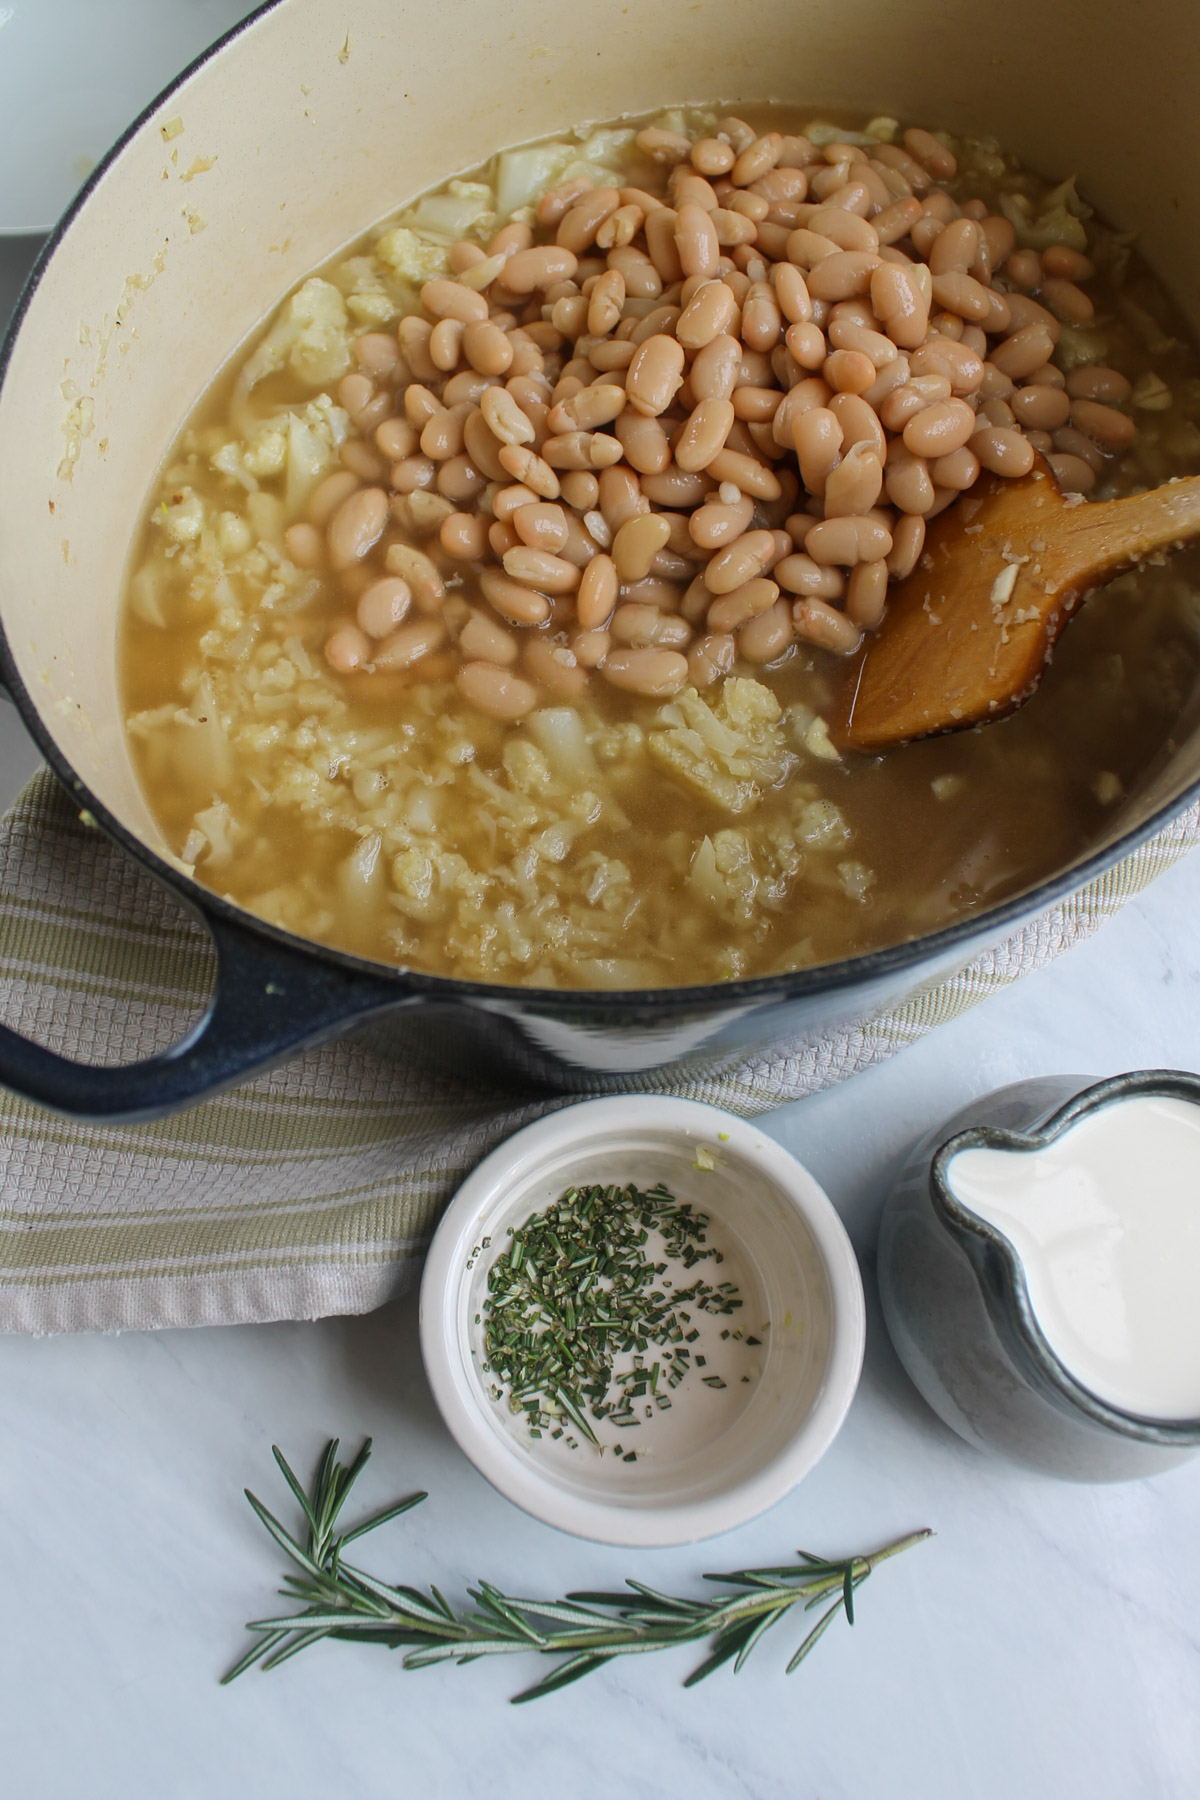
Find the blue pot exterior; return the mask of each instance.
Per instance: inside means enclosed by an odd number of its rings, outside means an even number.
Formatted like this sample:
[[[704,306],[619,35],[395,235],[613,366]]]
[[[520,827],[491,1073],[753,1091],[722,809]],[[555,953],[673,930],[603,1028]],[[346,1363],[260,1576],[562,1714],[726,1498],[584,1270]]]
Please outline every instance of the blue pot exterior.
[[[38,1105],[71,1118],[118,1124],[151,1119],[199,1103],[323,1042],[348,1033],[365,1036],[384,1054],[496,1091],[537,1087],[570,1094],[673,1091],[724,1075],[756,1052],[792,1055],[894,1007],[953,971],[976,950],[974,943],[935,958],[909,947],[830,972],[819,968],[756,983],[624,993],[527,990],[448,980],[362,962],[274,931],[176,876],[169,883],[209,932],[217,952],[217,979],[208,1011],[185,1040],[147,1062],[113,1067],[76,1063],[0,1024],[0,1083]]]

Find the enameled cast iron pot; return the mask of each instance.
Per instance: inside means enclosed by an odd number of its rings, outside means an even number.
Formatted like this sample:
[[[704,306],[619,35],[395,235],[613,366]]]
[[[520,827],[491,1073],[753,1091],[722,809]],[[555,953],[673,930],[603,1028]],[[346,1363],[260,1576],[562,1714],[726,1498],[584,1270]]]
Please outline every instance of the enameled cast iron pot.
[[[1183,101],[1200,86],[1200,12],[1173,1],[924,0],[749,0],[697,8],[691,0],[581,0],[566,13],[535,1],[275,0],[225,39],[143,115],[99,169],[45,249],[0,356],[0,598],[4,680],[53,768],[100,825],[202,915],[219,952],[215,997],[205,1020],[174,1050],[131,1068],[76,1065],[0,1028],[0,1081],[42,1104],[76,1116],[130,1120],[179,1108],[313,1043],[374,1019],[393,1039],[503,1080],[536,1078],[570,1089],[646,1086],[656,1069],[718,1065],[752,1045],[812,1036],[901,1000],[1115,861],[1191,799],[1200,775],[1200,733],[1183,743],[1166,771],[1130,799],[1088,860],[988,913],[893,949],[790,975],[704,988],[627,993],[506,989],[393,971],[289,937],[203,890],[170,862],[138,788],[124,741],[115,662],[117,616],[130,537],[161,460],[195,398],[238,343],[306,272],[411,195],[507,144],[679,101],[780,99],[923,119],[957,132],[989,133],[1049,175],[1084,171],[1087,189],[1119,225],[1139,228],[1145,252],[1200,325],[1200,115]]]

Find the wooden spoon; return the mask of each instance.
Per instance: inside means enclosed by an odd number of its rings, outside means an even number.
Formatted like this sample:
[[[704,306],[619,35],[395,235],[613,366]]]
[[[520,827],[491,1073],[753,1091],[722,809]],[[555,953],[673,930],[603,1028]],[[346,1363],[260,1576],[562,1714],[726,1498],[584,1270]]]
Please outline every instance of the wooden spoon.
[[[1108,502],[1077,502],[1062,497],[1048,464],[1039,456],[1031,475],[1017,480],[988,477],[932,524],[916,571],[892,590],[882,623],[847,669],[834,734],[845,745],[872,753],[930,734],[966,728],[1001,718],[1031,697],[1059,634],[1086,592],[1145,557],[1200,535],[1200,476],[1188,477],[1135,496]]]

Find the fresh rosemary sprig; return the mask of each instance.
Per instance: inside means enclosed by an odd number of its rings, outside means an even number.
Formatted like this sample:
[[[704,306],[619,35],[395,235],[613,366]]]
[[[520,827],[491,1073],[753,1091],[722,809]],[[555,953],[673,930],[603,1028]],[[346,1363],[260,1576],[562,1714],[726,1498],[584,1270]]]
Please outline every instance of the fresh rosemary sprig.
[[[556,1602],[510,1597],[486,1582],[468,1590],[473,1606],[457,1614],[435,1586],[426,1594],[408,1586],[387,1584],[343,1560],[344,1547],[428,1497],[418,1492],[340,1534],[335,1531],[340,1513],[371,1452],[368,1438],[347,1468],[337,1462],[338,1441],[328,1443],[308,1496],[277,1447],[274,1457],[302,1511],[307,1530],[302,1544],[247,1490],[246,1497],[263,1525],[301,1572],[284,1576],[286,1598],[305,1603],[299,1612],[249,1623],[257,1641],[222,1679],[227,1683],[257,1663],[269,1670],[323,1637],[404,1648],[403,1667],[415,1669],[450,1660],[465,1663],[485,1655],[530,1653],[563,1658],[545,1677],[513,1698],[517,1704],[553,1693],[619,1656],[657,1651],[711,1640],[709,1655],[683,1683],[690,1687],[729,1660],[737,1673],[766,1632],[798,1606],[802,1614],[824,1608],[786,1666],[790,1674],[807,1656],[840,1611],[854,1624],[854,1594],[878,1564],[932,1535],[927,1529],[912,1533],[869,1555],[828,1561],[800,1551],[798,1564],[704,1577],[730,1591],[700,1600],[677,1599],[630,1580],[625,1593],[582,1592]]]

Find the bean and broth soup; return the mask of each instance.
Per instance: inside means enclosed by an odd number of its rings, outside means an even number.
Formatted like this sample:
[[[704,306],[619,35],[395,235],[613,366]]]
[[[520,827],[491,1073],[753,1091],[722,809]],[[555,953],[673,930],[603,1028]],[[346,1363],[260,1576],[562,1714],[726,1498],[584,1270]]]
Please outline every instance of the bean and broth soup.
[[[1068,494],[1110,497],[1200,469],[1200,369],[1177,312],[1125,237],[1097,220],[1074,186],[1031,175],[995,146],[877,120],[855,127],[780,108],[688,110],[506,152],[392,217],[302,285],[200,402],[173,448],[135,547],[119,651],[132,756],[167,844],[198,880],[284,929],[384,962],[483,981],[551,986],[654,987],[777,973],[892,944],[999,902],[1087,852],[1115,807],[1166,756],[1200,664],[1199,558],[1183,553],[1121,578],[1091,602],[1067,633],[1035,698],[1008,721],[872,757],[839,755],[825,725],[837,665],[881,619],[889,584],[919,564],[926,523],[985,473],[1022,475],[1040,449]]]

